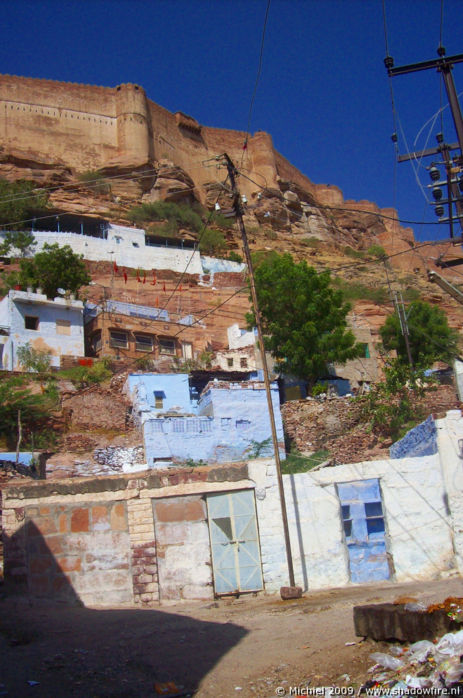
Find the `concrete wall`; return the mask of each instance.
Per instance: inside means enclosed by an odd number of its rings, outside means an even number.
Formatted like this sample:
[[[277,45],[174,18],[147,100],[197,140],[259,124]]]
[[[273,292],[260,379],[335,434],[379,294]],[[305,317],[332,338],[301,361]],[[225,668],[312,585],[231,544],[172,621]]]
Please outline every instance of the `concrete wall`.
[[[233,261],[206,256],[201,256],[201,261],[204,272],[212,274],[223,272],[230,273],[235,273],[243,271],[246,267],[246,264]]]
[[[432,456],[368,462],[324,468],[314,472],[283,476],[290,529],[291,542],[297,583],[306,589],[340,586],[350,583],[349,565],[342,524],[340,504],[336,491],[336,483],[379,478],[386,526],[386,545],[393,571],[393,580],[400,582],[434,578],[451,571],[456,572],[454,545],[455,528],[446,506],[446,490],[439,455]],[[256,482],[257,507],[261,537],[262,561],[266,588],[276,590],[288,581],[282,530],[281,515],[275,469],[271,461],[254,462],[249,463],[249,477]],[[463,507],[458,503],[458,510],[463,511]]]
[[[227,334],[229,346],[229,349],[234,349],[246,347],[255,345],[257,341],[257,335],[254,331],[250,331],[242,330],[237,323],[236,323],[227,329]]]
[[[118,226],[112,226],[108,239],[96,238],[75,233],[57,232],[47,232],[35,231],[34,235],[37,242],[35,252],[42,250],[45,244],[69,245],[76,254],[81,254],[86,259],[93,261],[115,261],[118,266],[148,270],[153,269],[168,269],[179,272],[183,272],[188,264],[188,274],[201,274],[203,270],[199,252],[195,251],[161,247],[145,246],[144,241],[144,230],[125,228]]]
[[[446,494],[446,501],[449,513],[449,519],[453,534],[456,562],[459,573],[463,575],[463,499],[462,495],[463,489],[463,420],[460,410],[450,410],[444,419],[436,420],[438,449],[442,465]]]
[[[245,465],[224,467],[188,469],[150,473],[45,482],[12,483],[3,489],[3,526],[5,558],[5,583],[12,592],[89,604],[112,606],[120,604],[150,604],[169,599],[213,599],[213,592],[208,529],[204,496],[213,493],[252,488]]]
[[[160,595],[160,600],[173,599],[210,599],[213,593],[212,567],[206,504],[203,495],[189,495],[191,496],[163,498],[152,500],[154,513]]]
[[[9,336],[0,336],[0,341],[3,345],[3,353],[0,366],[7,370],[20,370],[17,354],[17,348],[30,342],[31,348],[51,353],[51,362],[53,366],[60,366],[60,356],[84,356],[83,305],[81,301],[73,301],[62,298],[57,298],[53,301],[47,299],[46,295],[19,291],[10,291],[8,295],[1,303],[3,319],[7,315],[7,323],[9,327]],[[25,329],[25,316],[38,317],[38,330]],[[61,321],[70,325],[67,327],[58,327]]]

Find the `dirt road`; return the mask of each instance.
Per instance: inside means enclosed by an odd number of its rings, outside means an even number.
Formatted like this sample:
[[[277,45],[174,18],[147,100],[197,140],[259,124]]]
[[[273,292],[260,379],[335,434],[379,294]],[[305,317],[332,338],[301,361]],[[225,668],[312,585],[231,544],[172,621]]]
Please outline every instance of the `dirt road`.
[[[383,584],[307,593],[302,600],[284,602],[273,596],[239,598],[199,604],[161,606],[155,609],[141,610],[132,608],[96,609],[65,606],[10,597],[0,600],[0,696],[44,698],[98,698],[118,696],[142,698],[156,696],[155,684],[174,683],[200,698],[266,697],[289,694],[289,687],[335,685],[341,687],[359,685],[371,663],[367,655],[388,646],[355,637],[351,610],[355,605],[395,600],[399,596],[412,596],[430,603],[450,595],[463,596],[463,579],[453,578],[445,581],[401,585]]]

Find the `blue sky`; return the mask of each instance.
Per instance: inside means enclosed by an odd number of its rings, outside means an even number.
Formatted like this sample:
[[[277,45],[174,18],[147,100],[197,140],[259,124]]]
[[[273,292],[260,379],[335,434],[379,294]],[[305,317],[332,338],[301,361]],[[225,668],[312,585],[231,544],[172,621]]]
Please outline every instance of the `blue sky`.
[[[0,70],[4,73],[110,86],[131,81],[143,85],[149,98],[172,111],[181,110],[195,117],[201,124],[246,131],[251,97],[257,72],[261,36],[267,0],[4,0],[2,41],[0,45]],[[275,147],[313,181],[340,186],[346,199],[374,201],[382,207],[397,206],[401,219],[434,222],[436,218],[421,191],[410,163],[394,166],[393,122],[388,79],[383,63],[385,52],[382,0],[271,0],[264,50],[262,74],[257,90],[250,131],[265,130],[273,136]],[[397,66],[434,58],[439,41],[441,0],[385,0],[389,48]],[[440,128],[440,77],[434,70],[392,79],[399,122],[399,151],[435,146],[435,134]],[[444,0],[443,43],[449,55],[462,53],[463,3],[459,0]],[[417,239],[448,237],[447,226],[412,225]],[[446,109],[443,113],[444,134],[449,143],[457,140]],[[453,69],[458,92],[463,91],[463,63]],[[423,166],[418,175],[424,186],[430,180]]]

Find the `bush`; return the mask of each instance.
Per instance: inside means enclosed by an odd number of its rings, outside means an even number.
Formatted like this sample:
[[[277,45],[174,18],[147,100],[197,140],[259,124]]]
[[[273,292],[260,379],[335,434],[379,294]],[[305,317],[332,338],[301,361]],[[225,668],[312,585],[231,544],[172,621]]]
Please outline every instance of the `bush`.
[[[370,256],[377,257],[375,258],[382,259],[387,257],[385,249],[381,246],[376,244],[373,244],[368,248],[367,253]]]
[[[78,366],[63,370],[59,372],[59,377],[70,380],[75,385],[80,388],[93,384],[98,384],[103,382],[112,376],[112,372],[109,367],[110,363],[109,360],[103,359],[90,366]]]
[[[213,224],[218,227],[224,229],[228,230],[234,228],[234,218],[226,218],[224,215],[217,211],[212,211],[207,218],[209,224]]]
[[[100,172],[90,170],[85,172],[78,175],[78,180],[85,184],[86,188],[95,193],[100,194],[107,195],[111,193],[111,185],[104,177]]]
[[[144,203],[129,210],[127,216],[133,223],[140,224],[148,222],[166,220],[170,222],[172,227],[174,226],[177,232],[181,226],[191,229],[196,232],[200,231],[203,225],[201,217],[193,208],[173,202],[157,201],[158,202]]]
[[[311,394],[313,397],[317,397],[327,392],[328,388],[328,383],[318,382],[312,387]]]
[[[343,253],[347,256],[356,259],[362,259],[365,257],[365,253],[363,251],[357,250],[349,246],[345,246],[343,249]]]
[[[321,240],[315,237],[316,236],[310,236],[312,237],[300,239],[300,243],[301,245],[315,249],[319,249],[321,245]]]
[[[339,277],[333,278],[333,285],[342,291],[345,299],[349,301],[362,300],[368,300],[379,305],[382,305],[388,302],[389,298],[388,292],[386,288],[381,286],[368,286],[359,282],[350,282]]]
[[[243,261],[243,259],[241,255],[240,255],[233,250],[229,252],[228,256],[228,260],[240,263],[244,262]]]
[[[285,460],[281,461],[282,471],[283,474],[293,474],[306,472],[319,465],[329,458],[330,452],[325,449],[321,449],[308,456],[304,456],[292,448]]]
[[[226,250],[226,240],[221,232],[207,227],[202,234],[199,241],[199,249],[202,253],[207,255],[218,256]]]
[[[268,228],[266,228],[264,232],[265,239],[266,238],[270,240],[275,240],[279,237],[278,236],[277,232],[272,229]]]
[[[51,355],[49,352],[38,350],[30,346],[29,342],[17,348],[17,355],[20,365],[25,370],[40,373],[45,373],[49,371],[51,363]]]

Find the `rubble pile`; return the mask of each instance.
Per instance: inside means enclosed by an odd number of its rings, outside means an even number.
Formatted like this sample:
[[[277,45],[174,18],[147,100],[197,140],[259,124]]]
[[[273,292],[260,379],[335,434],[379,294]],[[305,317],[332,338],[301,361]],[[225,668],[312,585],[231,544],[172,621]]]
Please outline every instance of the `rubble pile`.
[[[128,465],[143,464],[145,461],[144,454],[144,450],[142,446],[122,448],[107,446],[108,447],[95,449],[93,456],[95,461],[99,464],[109,466],[118,472],[122,471],[123,465]]]
[[[57,479],[81,477],[91,477],[118,474],[124,471],[124,466],[129,469],[133,468],[139,470],[143,470],[143,466],[145,462],[143,446],[127,447],[108,446],[103,448],[96,448],[93,453],[93,459],[87,458],[69,460],[65,458],[60,458],[47,462],[47,479]]]
[[[321,448],[329,450],[333,464],[352,463],[389,457],[389,448],[392,443],[390,439],[379,439],[371,430],[371,426],[362,416],[362,402],[360,398],[342,397],[334,397],[326,399],[293,400],[283,404],[281,409],[285,432],[290,441],[300,453],[313,452]],[[434,389],[428,392],[420,402],[426,415],[433,414],[435,418],[444,417],[448,409],[457,409],[460,405],[453,386],[439,385]]]
[[[377,652],[370,655],[370,659],[376,663],[369,670],[370,677],[360,689],[360,693],[367,692],[371,695],[384,695],[389,692],[396,696],[409,695],[414,692],[418,693],[427,689],[436,689],[435,693],[441,692],[445,693],[447,689],[459,689],[463,682],[463,664],[460,659],[463,652],[463,629],[455,633],[448,633],[442,637],[435,643],[428,640],[421,640],[406,647],[400,646],[391,646],[389,654]]]

